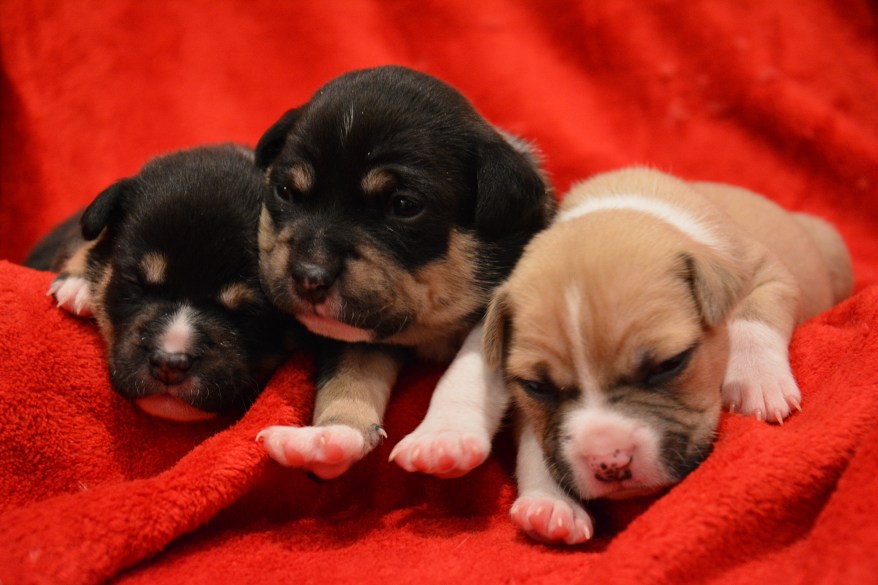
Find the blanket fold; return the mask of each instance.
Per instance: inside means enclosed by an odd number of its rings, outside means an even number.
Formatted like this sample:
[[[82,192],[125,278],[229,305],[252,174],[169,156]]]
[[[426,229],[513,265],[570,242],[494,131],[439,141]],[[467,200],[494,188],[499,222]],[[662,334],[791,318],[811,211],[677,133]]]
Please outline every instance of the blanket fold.
[[[782,0],[743,4],[630,0],[568,2],[355,0],[341,10],[333,2],[193,1],[178,5],[120,0],[99,6],[84,0],[5,0],[0,3],[0,525],[0,585],[266,583],[483,583],[745,584],[867,584],[878,576],[878,367],[878,108],[878,12],[869,1],[800,0],[794,11]],[[418,425],[445,365],[412,361],[401,373],[386,414],[388,440],[338,480],[321,483],[271,462],[254,438],[268,424],[307,424],[314,397],[312,357],[306,348],[282,367],[243,417],[185,425],[150,418],[117,395],[109,385],[103,344],[94,324],[59,310],[45,293],[53,277],[18,265],[38,238],[113,181],[133,173],[152,155],[191,145],[231,141],[252,146],[282,111],[304,102],[319,85],[347,70],[390,63],[413,66],[454,84],[491,121],[536,143],[559,195],[577,180],[622,165],[647,164],[689,179],[732,182],[757,191],[789,208],[816,214],[837,224],[851,251],[857,284],[852,298],[797,328],[789,353],[803,396],[803,408],[780,427],[725,413],[714,451],[701,467],[664,494],[638,500],[594,503],[595,540],[572,549],[540,545],[519,534],[507,516],[515,495],[513,442],[508,427],[497,436],[490,460],[467,476],[449,481],[406,473],[386,460],[394,444]]]

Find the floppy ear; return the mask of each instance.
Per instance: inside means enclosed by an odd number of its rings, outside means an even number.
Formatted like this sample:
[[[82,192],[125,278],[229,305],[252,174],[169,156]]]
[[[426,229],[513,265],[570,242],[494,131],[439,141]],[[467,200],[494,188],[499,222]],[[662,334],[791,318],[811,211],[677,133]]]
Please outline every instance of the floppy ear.
[[[511,322],[505,287],[500,287],[496,292],[489,305],[484,320],[482,343],[482,354],[488,366],[494,370],[499,370],[504,363],[508,349]]]
[[[512,144],[521,143],[502,140],[498,137],[496,141],[487,142],[479,150],[479,166],[477,174],[477,191],[475,221],[477,231],[491,240],[521,233],[531,235],[548,226],[558,206],[549,186],[540,174],[536,163],[529,152],[515,149]]]
[[[734,268],[729,260],[715,253],[701,253],[697,255],[685,254],[680,255],[683,276],[689,285],[703,323],[709,326],[716,326],[726,319],[741,298],[745,282],[741,275]]]
[[[132,179],[122,179],[102,191],[85,210],[80,220],[81,233],[84,239],[88,241],[96,239],[101,232],[111,223],[118,221],[122,215],[122,202],[124,194],[131,188]]]
[[[295,108],[288,111],[264,133],[258,142],[255,151],[255,161],[258,168],[265,170],[277,157],[284,148],[289,132],[301,116],[301,108]]]

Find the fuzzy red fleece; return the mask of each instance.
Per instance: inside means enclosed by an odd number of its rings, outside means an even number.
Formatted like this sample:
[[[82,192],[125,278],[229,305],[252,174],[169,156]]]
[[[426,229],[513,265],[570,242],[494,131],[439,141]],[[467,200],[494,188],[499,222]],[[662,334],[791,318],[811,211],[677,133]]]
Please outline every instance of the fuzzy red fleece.
[[[873,583],[878,571],[878,368],[878,107],[878,23],[874,4],[865,0],[733,3],[649,0],[598,2],[483,0],[297,2],[193,0],[185,3],[67,0],[3,0],[0,4],[0,120],[0,320],[0,584],[70,584],[101,583],[259,583],[287,580],[299,583],[571,583]],[[92,323],[63,314],[44,295],[52,276],[17,266],[36,239],[115,179],[134,173],[147,158],[175,148],[229,140],[251,145],[284,110],[305,101],[321,83],[349,69],[397,62],[439,76],[461,89],[490,121],[536,141],[560,193],[575,180],[622,165],[645,163],[688,178],[734,182],[763,193],[790,208],[811,211],[836,223],[852,249],[857,286],[852,299],[798,328],[790,353],[804,396],[804,410],[779,427],[725,414],[715,452],[691,476],[665,494],[644,500],[595,504],[597,538],[569,550],[535,544],[518,533],[506,515],[515,496],[510,436],[502,433],[490,461],[469,475],[452,481],[409,474],[386,462],[391,446],[419,423],[442,365],[410,364],[399,381],[387,415],[388,442],[336,482],[316,483],[270,462],[253,438],[264,425],[308,421],[313,394],[310,357],[304,353],[287,364],[244,418],[180,426],[147,417],[113,393],[108,384],[102,343]]]

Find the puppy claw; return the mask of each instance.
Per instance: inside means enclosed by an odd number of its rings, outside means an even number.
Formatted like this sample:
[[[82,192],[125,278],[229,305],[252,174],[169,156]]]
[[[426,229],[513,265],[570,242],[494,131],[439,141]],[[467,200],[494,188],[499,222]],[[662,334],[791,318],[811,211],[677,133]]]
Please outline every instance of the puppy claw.
[[[799,413],[803,412],[800,399],[793,395],[786,395],[785,398],[786,402],[796,409]]]
[[[56,279],[51,282],[49,289],[46,291],[46,296],[53,296],[61,287],[63,283],[63,279]]]
[[[776,410],[775,409],[774,414],[775,419],[780,426],[783,426],[784,422],[784,419],[782,414],[780,410]]]

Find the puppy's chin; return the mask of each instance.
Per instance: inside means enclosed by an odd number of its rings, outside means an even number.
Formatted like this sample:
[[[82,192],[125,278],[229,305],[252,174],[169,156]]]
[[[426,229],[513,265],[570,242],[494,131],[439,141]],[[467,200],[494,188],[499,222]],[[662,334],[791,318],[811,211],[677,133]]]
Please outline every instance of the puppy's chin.
[[[316,334],[325,337],[347,342],[369,342],[373,340],[373,335],[371,331],[351,326],[329,317],[322,316],[310,313],[298,314],[295,316],[307,329]]]
[[[177,398],[166,394],[157,394],[144,397],[136,400],[137,406],[146,413],[156,417],[177,422],[198,422],[208,420],[217,416],[217,413],[208,412],[200,410]]]

